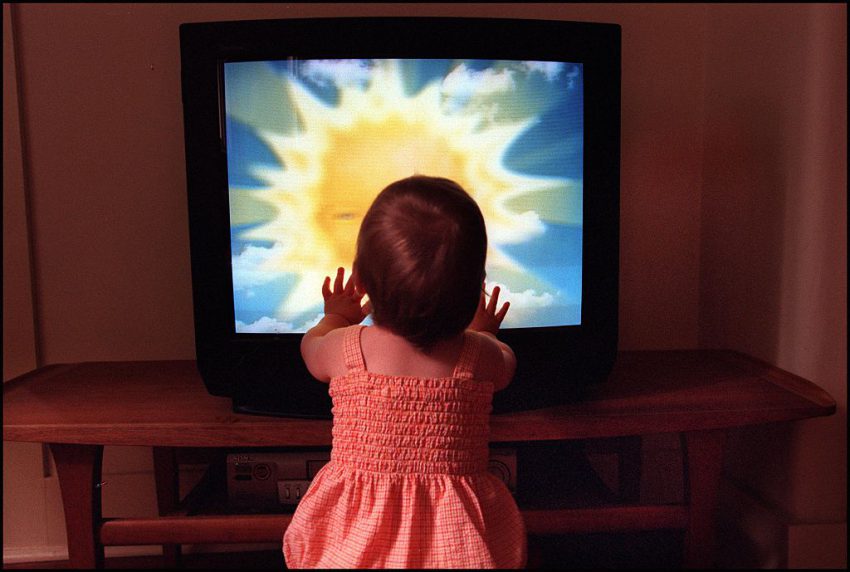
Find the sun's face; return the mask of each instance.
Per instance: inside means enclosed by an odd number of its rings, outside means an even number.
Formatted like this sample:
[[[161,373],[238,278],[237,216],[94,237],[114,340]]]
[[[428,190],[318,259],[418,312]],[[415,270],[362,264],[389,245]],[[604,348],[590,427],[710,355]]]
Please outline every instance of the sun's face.
[[[356,237],[362,220],[377,193],[389,183],[418,173],[453,179],[471,193],[484,214],[489,240],[488,273],[497,268],[522,275],[524,266],[504,251],[505,245],[522,243],[542,234],[546,228],[539,215],[558,218],[580,217],[580,213],[565,213],[561,199],[553,198],[553,189],[564,189],[566,180],[550,177],[523,175],[504,166],[504,157],[510,147],[535,123],[535,117],[498,117],[499,103],[488,89],[510,79],[507,70],[477,77],[480,94],[453,92],[447,80],[429,82],[414,92],[406,88],[399,61],[381,60],[370,63],[367,77],[351,74],[351,62],[317,62],[318,70],[302,69],[303,74],[335,83],[337,101],[329,103],[293,77],[280,78],[281,105],[289,106],[289,131],[256,125],[255,132],[275,158],[277,165],[250,167],[250,173],[261,184],[255,189],[231,189],[231,208],[246,227],[238,238],[274,244],[256,267],[265,273],[295,275],[295,282],[279,303],[276,314],[280,320],[307,311],[321,303],[320,287],[322,279],[340,266],[350,268],[355,255]]]
[[[315,206],[314,217],[317,236],[323,237],[320,241],[331,254],[334,266],[349,266],[355,255],[355,244],[351,237],[356,236],[362,220],[377,192],[387,184],[417,172],[426,173],[446,173],[456,177],[463,173],[464,156],[449,147],[445,138],[422,122],[414,122],[397,115],[375,119],[361,118],[349,127],[338,129],[328,126],[322,126],[327,143],[324,153],[324,175],[312,191]]]

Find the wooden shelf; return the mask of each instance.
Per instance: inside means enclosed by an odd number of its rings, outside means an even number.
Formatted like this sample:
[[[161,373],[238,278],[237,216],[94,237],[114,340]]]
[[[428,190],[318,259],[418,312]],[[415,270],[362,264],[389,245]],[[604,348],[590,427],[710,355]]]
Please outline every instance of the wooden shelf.
[[[211,516],[171,516],[151,518],[105,519],[100,528],[100,542],[104,545],[132,545],[229,543],[279,542],[285,529],[291,520],[292,515],[246,515],[231,514]]]
[[[521,475],[515,497],[524,516],[529,534],[563,534],[575,532],[613,532],[630,530],[681,529],[687,525],[687,510],[682,505],[651,507],[618,504],[618,495],[604,484],[589,463],[582,447],[574,442],[561,442],[521,449],[518,455],[518,468]],[[228,543],[279,542],[292,517],[295,508],[281,505],[247,511],[228,507],[225,468],[221,453],[212,459],[205,474],[174,510],[158,518],[106,519],[100,528],[100,542],[105,545],[184,544],[204,542]],[[554,464],[547,470],[539,465],[541,457]]]

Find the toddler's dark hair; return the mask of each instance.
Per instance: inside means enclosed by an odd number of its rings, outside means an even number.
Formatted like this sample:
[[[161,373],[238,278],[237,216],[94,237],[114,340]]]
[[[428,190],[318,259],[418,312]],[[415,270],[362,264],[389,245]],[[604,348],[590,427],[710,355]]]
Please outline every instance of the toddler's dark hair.
[[[487,238],[484,220],[478,205],[462,187],[449,179],[417,175],[392,183],[379,193],[364,218],[359,231],[354,269],[372,304],[374,322],[403,337],[422,350],[430,351],[437,342],[462,332],[472,321],[481,295],[487,248]]]

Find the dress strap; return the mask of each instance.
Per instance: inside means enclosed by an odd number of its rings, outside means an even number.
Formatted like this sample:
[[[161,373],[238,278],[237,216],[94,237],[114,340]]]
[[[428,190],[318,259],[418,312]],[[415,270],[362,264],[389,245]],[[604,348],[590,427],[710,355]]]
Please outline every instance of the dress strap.
[[[361,334],[365,326],[360,325],[352,327],[348,327],[344,335],[344,356],[345,364],[349,371],[356,371],[361,372],[366,370],[361,345]]]
[[[464,331],[464,344],[458,361],[456,365],[452,376],[456,377],[469,379],[472,378],[477,364],[480,352],[480,341],[478,335],[468,331]]]

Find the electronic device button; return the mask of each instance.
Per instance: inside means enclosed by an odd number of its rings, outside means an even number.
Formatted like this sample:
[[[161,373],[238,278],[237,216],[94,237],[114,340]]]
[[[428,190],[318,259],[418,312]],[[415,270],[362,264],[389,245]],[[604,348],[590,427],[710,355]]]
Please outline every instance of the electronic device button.
[[[253,469],[253,476],[258,480],[267,480],[271,475],[271,469],[269,465],[264,463],[260,463],[255,465]]]

